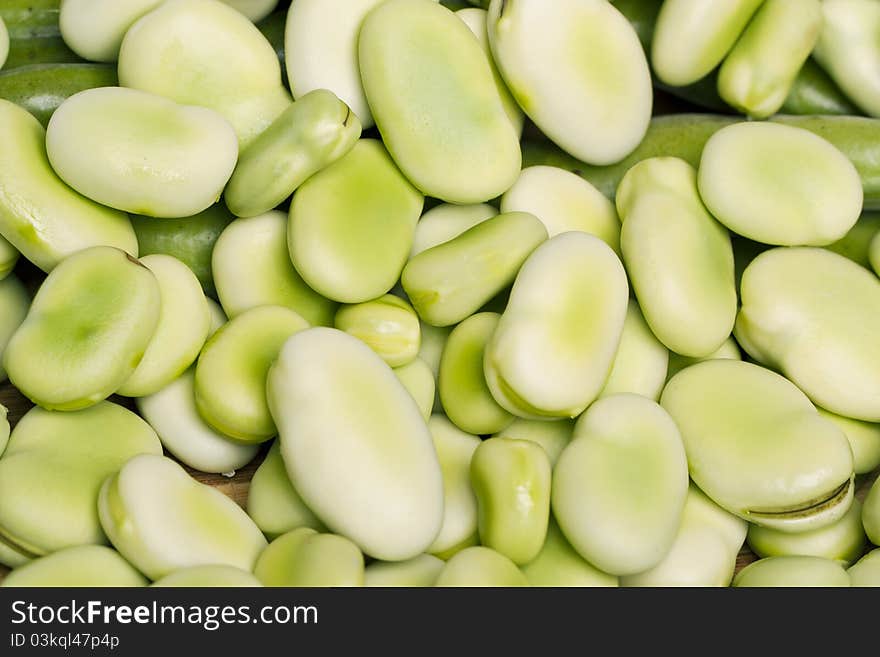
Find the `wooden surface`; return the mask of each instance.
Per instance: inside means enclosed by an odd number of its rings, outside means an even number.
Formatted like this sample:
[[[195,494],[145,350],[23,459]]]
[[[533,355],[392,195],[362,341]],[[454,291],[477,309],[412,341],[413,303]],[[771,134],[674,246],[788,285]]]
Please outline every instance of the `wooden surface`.
[[[191,475],[199,481],[217,488],[240,505],[245,506],[251,477],[266,453],[263,449],[251,463],[237,471],[233,477],[226,477],[222,475],[207,474],[187,468]],[[9,411],[8,418],[12,427],[33,404],[8,383],[0,385],[0,401]],[[857,497],[863,500],[871,485],[878,475],[876,471],[870,475],[861,476],[857,480]],[[755,555],[745,545],[737,558],[736,572],[756,559]],[[114,401],[133,409],[131,401],[124,398],[113,398]],[[0,581],[8,571],[0,565]]]

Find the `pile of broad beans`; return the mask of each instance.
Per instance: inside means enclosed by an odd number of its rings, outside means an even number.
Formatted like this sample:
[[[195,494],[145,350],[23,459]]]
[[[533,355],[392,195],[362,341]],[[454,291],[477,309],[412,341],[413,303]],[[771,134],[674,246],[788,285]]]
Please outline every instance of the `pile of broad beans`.
[[[880,585],[880,501],[880,387],[880,18],[879,0],[495,0],[477,3],[407,0],[2,0],[0,9],[0,323],[1,375],[35,404],[11,430],[0,406],[0,562],[12,568],[3,585],[159,586],[825,586]],[[259,458],[244,509],[185,470],[229,474]],[[760,559],[733,575],[745,542]],[[33,298],[19,275],[39,284]]]

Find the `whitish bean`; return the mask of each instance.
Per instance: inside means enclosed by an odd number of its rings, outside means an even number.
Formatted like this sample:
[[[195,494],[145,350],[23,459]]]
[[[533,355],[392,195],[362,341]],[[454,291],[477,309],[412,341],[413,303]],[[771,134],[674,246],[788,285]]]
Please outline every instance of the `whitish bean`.
[[[442,407],[449,419],[462,430],[474,434],[489,434],[501,431],[513,420],[513,416],[498,404],[493,397],[486,382],[483,369],[485,347],[497,326],[500,316],[496,313],[479,313],[466,319],[453,329],[448,338],[441,357],[439,375],[439,390]]]
[[[478,527],[478,514],[477,499],[471,485],[470,470],[473,454],[482,441],[476,436],[466,433],[454,425],[443,415],[433,414],[428,421],[428,426],[440,465],[443,481],[444,499],[443,522],[439,533],[427,551],[433,554],[441,554],[446,558],[460,546],[466,546],[477,533]]]
[[[220,0],[240,12],[253,22],[257,23],[270,14],[278,4],[278,0]]]
[[[828,141],[806,129],[770,122],[741,122],[723,128],[710,137],[703,150],[698,173],[699,193],[710,212],[731,231],[755,241],[785,246],[830,244],[844,236],[856,222],[862,209],[863,197],[862,185],[856,168],[844,154]]]
[[[26,317],[31,301],[26,289],[19,279],[14,275],[8,275],[0,281],[0,382],[5,381],[7,377],[3,364],[3,357],[7,344]]]
[[[213,278],[219,298],[227,315],[233,318],[252,308],[263,305],[285,306],[298,313],[312,325],[331,325],[338,304],[322,296],[307,285],[291,263],[287,243],[288,220],[284,213],[273,211],[254,217],[237,219],[226,227],[215,244],[212,256]]]
[[[156,254],[143,257],[140,261],[154,274],[158,283],[161,301],[158,323],[141,360],[131,377],[117,390],[118,394],[131,397],[143,397],[157,392],[177,378],[194,363],[207,338],[210,330],[211,320],[205,296],[198,280],[187,266],[172,256]]]
[[[245,217],[254,216],[270,210],[284,201],[310,176],[337,160],[352,148],[361,135],[361,124],[349,108],[332,93],[320,88],[303,96],[291,105],[241,153],[234,172],[225,190],[224,197],[226,204],[234,214]]]
[[[179,569],[154,582],[151,586],[156,587],[245,587],[258,587],[262,586],[261,582],[249,572],[232,566],[220,565],[205,565]]]
[[[580,177],[564,169],[541,165],[524,168],[515,184],[501,197],[501,212],[521,211],[533,214],[544,223],[550,237],[568,231],[575,230],[592,234],[602,239],[616,252],[620,252],[620,224],[614,204],[589,183]]]
[[[228,319],[219,303],[210,297],[206,297],[206,301],[209,309],[210,321],[209,338],[226,323]]]
[[[689,164],[677,158],[650,158],[634,166],[623,178],[617,192],[617,208],[622,220],[621,241],[624,262],[645,320],[659,340],[672,351],[694,357],[705,356],[717,350],[732,332],[737,308],[733,253],[729,233],[706,211],[697,189],[697,174]]]
[[[680,527],[669,551],[660,563],[646,571],[621,578],[621,585],[638,587],[699,586],[727,587],[733,578],[738,553],[746,534],[747,523],[714,504],[692,483],[688,490]]]
[[[379,140],[362,139],[344,156],[306,181],[298,190],[291,204],[288,231],[288,247],[293,264],[306,283],[325,297],[347,303],[356,303],[376,298],[389,291],[399,278],[411,248],[416,224],[425,199],[401,174]]]
[[[319,327],[297,333],[288,339],[270,370],[267,383],[269,406],[279,431],[281,450],[290,479],[305,503],[332,531],[349,537],[368,555],[382,560],[404,560],[425,552],[440,530],[443,514],[443,484],[440,466],[418,406],[387,365],[364,343],[341,331]]]
[[[247,512],[264,534],[272,539],[297,528],[306,527],[321,531],[325,528],[320,520],[309,510],[290,482],[280,451],[280,442],[276,440],[273,444],[264,460],[254,474],[250,485],[246,507]]]
[[[368,587],[432,587],[445,564],[441,559],[427,554],[423,554],[406,561],[398,562],[385,562],[375,561],[365,568],[364,585]]]
[[[235,133],[225,119],[215,111],[202,107],[180,105],[166,98],[142,91],[117,87],[104,87],[80,92],[67,99],[52,115],[46,132],[46,148],[50,162],[60,178],[81,194],[107,206],[128,212],[157,217],[186,217],[205,210],[217,201],[235,166],[238,150]]]
[[[880,6],[872,0],[824,0],[822,4],[823,24],[822,31],[815,50],[815,57],[849,98],[871,116],[880,117],[880,73],[876,64],[880,56],[880,42],[877,37],[880,27]]]
[[[427,363],[419,358],[415,359],[406,365],[394,368],[394,373],[416,402],[424,418],[427,422],[432,412],[435,393],[435,382],[433,373]]]
[[[426,363],[432,372],[434,378],[435,390],[433,408],[433,412],[443,412],[439,397],[439,369],[443,351],[452,327],[435,327],[420,320],[421,343],[418,357]]]
[[[499,210],[488,204],[457,205],[449,204],[441,204],[424,213],[417,223],[410,256],[410,260],[420,253],[440,244],[447,242],[480,223],[497,215]]]
[[[851,580],[851,586],[867,586],[876,587],[880,586],[880,549],[874,549],[847,570]]]
[[[165,448],[184,464],[203,472],[220,473],[231,473],[252,460],[259,448],[255,445],[241,444],[216,431],[203,420],[196,407],[194,387],[194,368],[190,368],[158,391],[138,399],[136,403],[140,413],[157,432]]]
[[[737,320],[735,334],[738,342],[754,359],[780,371],[806,393],[815,404],[840,415],[872,422],[880,421],[880,343],[876,340],[880,327],[880,281],[871,273],[846,258],[822,249],[813,248],[772,249],[757,257],[744,271],[741,287],[742,304]]]
[[[500,405],[516,415],[533,419],[577,416],[598,396],[610,372],[623,328],[628,298],[628,284],[622,264],[610,247],[595,236],[577,232],[567,232],[554,237],[536,249],[518,272],[506,309],[485,351],[484,370],[492,394]]]
[[[0,234],[0,281],[11,273],[19,259],[20,255],[17,249],[13,246],[4,238]]]
[[[339,587],[364,586],[364,558],[357,546],[345,537],[333,534],[319,533],[309,528],[298,528],[275,539],[261,553],[254,567],[254,574],[265,586],[282,587]]]
[[[477,38],[481,47],[486,54],[488,62],[492,71],[493,78],[505,111],[517,134],[521,135],[524,123],[523,111],[512,96],[498,70],[492,55],[488,36],[487,23],[488,13],[486,8],[473,7],[457,10],[456,14],[468,27]],[[489,2],[485,2],[483,7],[488,7]]]
[[[287,14],[285,30],[285,64],[293,96],[297,99],[316,89],[330,90],[351,108],[366,130],[374,123],[363,89],[358,65],[357,42],[362,22],[368,13],[383,0],[293,0]]]
[[[228,565],[251,571],[258,556],[266,545],[263,535],[241,508],[218,490],[192,479],[181,466],[163,456],[141,455],[129,460],[118,473],[105,481],[99,496],[98,509],[102,527],[116,549],[150,579],[156,580],[184,567],[206,565]]]
[[[99,245],[115,246],[134,256],[138,256],[138,244],[130,221],[124,213],[104,207],[80,195],[66,185],[53,170],[46,155],[45,132],[39,122],[27,111],[10,102],[0,99],[0,171],[0,188],[5,189],[0,201],[0,234],[29,260],[45,271],[50,271],[65,257],[84,248]]]
[[[447,562],[436,581],[435,586],[442,587],[517,587],[530,585],[524,575],[511,560],[499,553],[487,547],[476,546],[467,548],[458,553]]]
[[[820,0],[765,0],[721,65],[717,82],[719,94],[725,102],[748,115],[757,118],[765,118],[779,111],[789,95],[795,80],[817,41],[822,27],[822,9]]]
[[[666,380],[670,353],[651,331],[634,299],[630,299],[618,349],[611,372],[599,397],[604,397],[620,393],[631,393],[638,394],[656,401],[659,397]]]
[[[544,543],[541,550],[535,558],[521,568],[531,586],[566,587],[618,587],[618,577],[601,571],[585,560],[571,547],[555,521],[551,518]]]
[[[10,425],[7,418],[8,409],[0,403],[0,456],[2,456],[8,441],[10,433]]]
[[[370,12],[363,22],[358,39],[358,61],[367,100],[385,144],[397,164],[410,181],[425,194],[453,203],[480,203],[498,196],[511,186],[520,171],[521,159],[518,136],[506,114],[486,56],[470,29],[449,10],[430,0],[386,0]]]
[[[2,69],[7,59],[9,51],[9,35],[4,21],[2,17],[0,17],[0,69]]]
[[[62,413],[33,408],[18,422],[0,461],[0,534],[12,547],[32,555],[43,555],[68,546],[106,542],[97,514],[98,492],[105,479],[114,474],[131,458],[139,454],[161,455],[162,450],[156,433],[145,421],[129,410],[108,402],[102,402],[88,409]]]
[[[266,393],[266,375],[286,340],[292,335],[308,328],[308,322],[289,308],[278,306],[258,306],[236,316],[215,333],[202,349],[195,370],[195,398],[198,411],[208,424],[221,433],[246,443],[262,443],[276,435],[276,427],[270,414]]]
[[[669,352],[669,362],[667,376],[667,381],[680,371],[691,365],[708,360],[719,359],[742,360],[741,352],[736,342],[733,337],[729,337],[715,352],[703,357],[690,357],[681,355],[673,352]]]
[[[74,410],[90,406],[109,396],[130,378],[141,361],[158,323],[161,301],[158,283],[153,273],[123,251],[112,247],[96,246],[78,252],[65,260],[51,272],[39,289],[24,321],[12,337],[3,355],[3,362],[10,379],[21,392],[43,407],[58,410]]]
[[[655,72],[662,81],[672,86],[684,86],[700,80],[717,66],[728,53],[755,12],[764,0],[727,0],[721,3],[707,3],[702,0],[667,0],[663,4],[659,13],[652,41],[651,62]]]
[[[849,575],[838,562],[818,557],[806,556],[777,556],[759,560],[747,566],[737,574],[733,581],[733,587],[850,587]]]
[[[602,0],[556,0],[553,11],[546,11],[545,0],[493,0],[489,8],[488,33],[494,58],[511,92],[525,112],[548,137],[570,154],[590,164],[609,164],[621,160],[637,146],[645,134],[651,116],[652,94],[649,66],[635,31],[623,15],[609,3]]]
[[[670,380],[663,392],[661,402],[679,427],[688,457],[691,478],[710,498],[727,511],[756,524],[788,531],[805,531],[833,523],[847,511],[853,498],[852,454],[845,436],[834,424],[820,416],[808,399],[796,386],[780,375],[753,364],[734,360],[710,360],[687,367]]]
[[[862,505],[856,498],[847,512],[837,521],[827,526],[804,532],[792,533],[754,525],[750,525],[747,541],[752,551],[760,557],[798,555],[815,556],[838,561],[846,567],[850,565],[863,554],[866,543],[866,538],[861,519]]]
[[[182,104],[207,106],[224,116],[234,128],[242,150],[289,106],[291,99],[281,81],[281,69],[275,50],[257,28],[241,13],[215,0],[175,0],[165,3],[136,22],[126,33],[120,49],[118,70],[120,85],[168,97]]]
[[[14,570],[0,583],[1,587],[139,587],[148,585],[146,578],[113,549],[92,544],[67,548],[35,560]]]
[[[688,486],[687,462],[681,436],[669,414],[656,403],[637,395],[622,394],[598,400],[579,419],[575,427],[573,440],[562,453],[554,471],[552,501],[554,515],[567,539],[582,557],[604,571],[615,575],[627,575],[642,572],[657,565],[670,550],[680,523]],[[633,473],[637,473],[638,485],[633,485]]]
[[[878,478],[873,484],[864,501],[861,520],[866,534],[869,540],[876,545],[880,544],[880,483]]]
[[[575,422],[571,419],[545,420],[533,420],[521,418],[515,418],[513,422],[493,436],[527,440],[531,441],[541,446],[547,454],[551,467],[555,465],[561,453],[571,440]]]
[[[142,16],[148,13],[161,4],[163,0],[62,0],[58,17],[61,34],[66,45],[83,59],[101,62],[116,62],[120,46],[127,30]]]
[[[547,239],[547,232],[543,225],[533,214],[513,212],[498,215],[477,224],[452,239],[420,253],[407,262],[401,276],[401,284],[421,319],[436,326],[446,326],[460,322],[478,310],[511,283],[530,254]]]
[[[545,542],[550,511],[551,467],[546,452],[533,441],[506,438],[492,438],[479,444],[472,457],[470,469],[472,486],[478,501],[478,527],[481,544],[491,548],[506,556],[519,565],[526,564],[537,556]]]
[[[880,424],[867,422],[841,416],[817,407],[819,414],[836,424],[844,433],[849,441],[853,455],[854,471],[857,475],[868,473],[880,466]]]
[[[420,343],[420,326],[418,317],[410,304],[395,295],[387,294],[379,298],[357,304],[344,305],[337,311],[334,321],[335,328],[346,332],[364,342],[391,367],[396,368],[412,362],[418,354]]]

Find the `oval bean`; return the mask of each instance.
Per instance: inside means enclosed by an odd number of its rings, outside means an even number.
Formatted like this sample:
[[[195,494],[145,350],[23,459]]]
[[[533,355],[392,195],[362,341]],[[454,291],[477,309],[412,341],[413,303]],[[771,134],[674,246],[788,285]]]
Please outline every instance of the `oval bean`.
[[[10,340],[3,354],[3,363],[10,379],[21,392],[44,408],[56,410],[74,410],[91,406],[112,394],[130,378],[140,363],[157,326],[160,314],[161,297],[156,277],[149,269],[127,254],[113,247],[97,246],[80,251],[66,259],[51,272],[39,289],[24,320]]]
[[[0,583],[1,587],[141,587],[147,585],[147,579],[114,550],[103,546],[93,545],[84,545],[63,549],[16,568]]]
[[[45,132],[39,122],[25,110],[8,101],[0,99],[0,141],[5,145],[0,151],[0,188],[5,190],[0,200],[0,233],[28,259],[46,272],[50,271],[65,257],[79,250],[98,245],[116,246],[134,256],[138,255],[138,244],[130,222],[125,214],[102,206],[80,195],[66,185],[53,170],[46,155]]]
[[[473,454],[482,442],[477,436],[466,433],[454,425],[444,415],[434,414],[428,419],[428,426],[442,473],[444,502],[443,519],[440,531],[427,551],[447,559],[460,549],[476,542],[471,542],[471,537],[476,537],[478,529],[478,505],[476,496],[471,485],[470,471]]]
[[[525,112],[543,132],[569,154],[596,165],[616,163],[634,150],[644,136],[650,119],[652,103],[650,73],[644,52],[633,28],[612,4],[599,0],[557,0],[549,13],[543,0],[520,0],[508,3],[503,0],[493,0],[488,15],[489,40],[495,60],[511,92]],[[549,70],[555,71],[551,77],[544,73]]]
[[[275,50],[258,29],[241,13],[215,0],[176,0],[164,3],[134,23],[126,33],[119,52],[118,74],[121,85],[163,96],[185,105],[198,105],[212,109],[224,116],[236,131],[241,151],[289,106],[291,98],[281,82],[281,69]]]
[[[852,454],[845,436],[834,424],[821,417],[807,398],[797,387],[782,376],[753,364],[740,361],[722,359],[702,362],[683,369],[669,381],[661,396],[661,403],[679,426],[687,454],[691,479],[715,502],[727,511],[756,524],[785,531],[805,531],[830,524],[844,515],[853,500]]]
[[[188,588],[199,587],[258,587],[263,585],[249,572],[232,566],[218,565],[207,565],[203,566],[195,566],[179,569],[154,582],[151,586],[156,587],[184,587]]]
[[[160,5],[163,0],[65,0],[61,3],[59,17],[59,28],[66,44],[75,52],[86,60],[102,62],[116,62],[124,35],[137,20]]]
[[[670,550],[680,523],[688,485],[688,468],[681,436],[669,414],[654,402],[637,395],[621,394],[599,400],[588,409],[576,424],[573,439],[560,456],[554,472],[552,503],[554,515],[566,537],[582,557],[602,570],[615,575],[632,575],[656,566]],[[633,476],[638,476],[639,485],[633,486]]]
[[[751,564],[738,573],[733,582],[734,587],[850,587],[850,579],[847,573],[839,563],[828,559],[808,556],[778,556],[759,560]]]
[[[71,412],[55,412],[33,407],[17,424],[0,461],[0,533],[11,546],[33,556],[45,555],[69,546],[107,543],[99,521],[97,507],[99,489],[107,477],[115,474],[131,458],[141,454],[161,455],[162,449],[155,431],[142,419],[127,409],[109,402],[102,402],[88,409]]]
[[[340,158],[354,146],[361,134],[361,125],[350,109],[331,92],[321,89],[305,95],[292,104],[243,150],[224,194],[225,203],[235,215],[245,217],[255,216],[268,211],[282,203],[309,177]]]
[[[117,393],[128,397],[143,397],[157,392],[177,378],[194,363],[208,336],[211,320],[205,296],[196,277],[185,264],[171,256],[157,254],[144,257],[139,261],[153,273],[158,283],[160,298],[160,307],[158,323],[139,363],[132,375],[118,388]]]
[[[357,546],[345,537],[333,534],[319,533],[310,528],[298,528],[275,539],[261,553],[254,567],[254,574],[265,586],[282,587],[337,587],[364,586],[364,558]]]
[[[137,568],[151,579],[156,580],[184,567],[207,565],[230,565],[250,572],[267,542],[259,530],[240,507],[218,490],[193,479],[179,465],[164,456],[140,455],[129,460],[119,472],[105,480],[99,495],[98,511],[102,526],[114,547]]]
[[[441,471],[429,432],[417,405],[387,365],[364,343],[338,330],[318,327],[302,331],[288,339],[270,370],[267,383],[269,406],[279,431],[282,453],[289,477],[303,500],[330,530],[352,539],[366,554],[382,560],[405,560],[426,551],[439,533],[443,516],[443,486]]]
[[[287,243],[288,219],[283,212],[272,211],[258,216],[238,219],[225,227],[216,240],[211,257],[211,267],[218,297],[227,315],[233,318],[248,310],[263,305],[284,306],[296,312],[313,325],[332,325],[338,303],[322,296],[307,285],[291,263]]]
[[[0,280],[0,382],[7,380],[7,374],[3,365],[6,348],[9,342],[27,315],[31,300],[23,284],[15,275],[11,274]]]
[[[344,156],[306,181],[298,190],[291,204],[288,231],[288,246],[292,263],[307,284],[327,298],[346,303],[356,303],[376,298],[389,291],[398,279],[411,249],[415,227],[425,199],[401,174],[380,142],[363,138]]]
[[[441,357],[438,382],[441,405],[449,419],[462,430],[474,434],[489,434],[501,431],[514,420],[513,416],[496,402],[486,382],[483,368],[485,347],[497,327],[500,315],[493,313],[479,313],[469,317],[456,326],[449,335]]]
[[[857,170],[841,151],[828,141],[802,128],[763,122],[743,122],[723,128],[707,140],[700,162],[698,180],[700,194],[710,212],[733,232],[759,242],[782,245],[822,245],[831,243],[843,237],[855,223],[862,209],[863,195]]]
[[[741,289],[742,306],[737,319],[735,334],[740,345],[755,359],[779,370],[797,385],[818,405],[839,415],[872,422],[880,421],[880,347],[875,338],[880,328],[880,282],[875,275],[842,256],[817,248],[795,248],[791,249],[773,249],[758,256],[744,271]]]
[[[478,501],[478,528],[481,544],[506,556],[519,565],[526,564],[537,556],[545,542],[550,511],[551,467],[546,452],[532,441],[507,438],[490,438],[479,445],[473,454],[470,467],[471,483]]]
[[[391,294],[387,294],[379,298],[357,304],[344,305],[337,311],[334,321],[334,327],[363,341],[392,368],[401,367],[413,361],[418,354],[420,343],[420,328],[419,319],[411,305],[402,299]]]
[[[620,253],[620,223],[614,205],[589,183],[566,170],[547,166],[532,166],[524,169],[515,183],[501,198],[501,211],[506,213],[515,211],[531,213],[543,222],[550,237],[572,229],[592,234],[602,239],[616,252]]]
[[[235,317],[216,332],[204,346],[196,364],[194,385],[196,405],[200,414],[210,426],[221,433],[244,443],[262,443],[278,433],[269,408],[266,390],[266,376],[286,340],[293,335],[308,328],[309,324],[299,315],[288,308],[277,306],[257,306]]]
[[[747,540],[750,548],[760,557],[799,555],[821,557],[841,562],[845,567],[850,565],[863,554],[867,542],[861,519],[862,505],[856,498],[847,512],[837,521],[827,526],[804,532],[792,533],[755,525],[750,526]]]
[[[818,0],[765,0],[722,63],[718,76],[719,95],[730,105],[755,118],[764,118],[776,113],[789,95],[795,78],[812,51],[822,29],[822,3]]]
[[[697,172],[683,160],[672,158],[651,158],[638,163],[624,177],[617,191],[616,204],[623,223],[621,231],[621,248],[631,283],[645,319],[658,339],[673,352],[693,357],[705,356],[717,350],[732,332],[737,308],[733,252],[728,232],[706,211],[697,189]]]
[[[128,212],[157,217],[176,217],[189,216],[205,210],[217,201],[235,166],[238,150],[235,132],[220,114],[202,107],[180,105],[163,97],[132,89],[105,87],[79,92],[64,102],[52,115],[46,132],[46,148],[52,167],[65,182],[85,196],[105,205]]]
[[[386,0],[371,11],[363,21],[358,38],[358,61],[367,100],[385,144],[394,160],[410,181],[425,194],[453,203],[480,203],[499,196],[513,183],[520,169],[521,157],[517,134],[506,114],[486,56],[470,29],[448,9],[428,0]]]
[[[450,240],[421,252],[407,262],[401,274],[401,284],[421,319],[436,326],[446,326],[460,322],[478,310],[513,282],[518,272],[531,253],[548,238],[543,224],[533,215],[517,212],[498,215],[477,224]]]
[[[222,473],[231,473],[252,460],[258,451],[257,446],[238,443],[210,427],[202,418],[198,411],[195,399],[194,368],[191,368],[153,394],[139,398],[136,403],[138,410],[156,431],[166,450],[187,466],[203,472]]]
[[[517,275],[507,307],[485,350],[484,371],[491,392],[500,405],[516,416],[531,418],[576,417],[598,396],[610,372],[623,328],[628,297],[628,286],[623,266],[610,247],[595,236],[577,232],[568,232],[556,236],[537,248],[525,262]]]

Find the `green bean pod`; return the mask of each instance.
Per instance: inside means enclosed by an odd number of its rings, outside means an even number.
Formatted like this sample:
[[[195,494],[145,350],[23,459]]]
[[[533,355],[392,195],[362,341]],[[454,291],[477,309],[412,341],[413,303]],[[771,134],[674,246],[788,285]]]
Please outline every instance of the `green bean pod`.
[[[637,163],[647,158],[661,156],[678,157],[697,168],[705,144],[716,131],[737,121],[735,117],[707,114],[672,114],[652,119],[646,136],[635,150],[620,162],[609,166],[592,166],[576,159],[548,143],[525,142],[523,146],[523,166],[530,166],[542,164],[564,168],[581,176],[610,198],[614,198],[618,184],[628,170]],[[772,121],[805,129],[825,139],[846,155],[856,168],[862,183],[865,209],[880,209],[880,144],[876,137],[880,124],[880,120],[856,116],[800,116],[776,115]]]
[[[99,64],[59,63],[29,65],[0,73],[0,98],[11,101],[27,110],[39,120],[45,128],[54,111],[69,97],[81,91],[98,87],[114,86],[118,83],[115,67]]]

